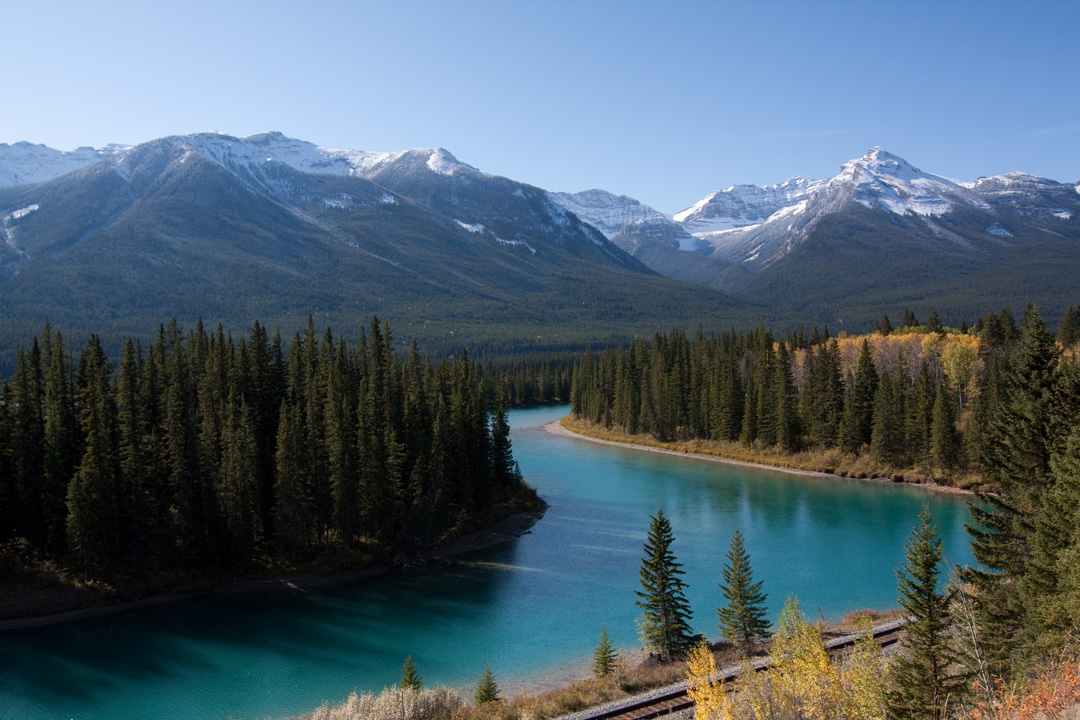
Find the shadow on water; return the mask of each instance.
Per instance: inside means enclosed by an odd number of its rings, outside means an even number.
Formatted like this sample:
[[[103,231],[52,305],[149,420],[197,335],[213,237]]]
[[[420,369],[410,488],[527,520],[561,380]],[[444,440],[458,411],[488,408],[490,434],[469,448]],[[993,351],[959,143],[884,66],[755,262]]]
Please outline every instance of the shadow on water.
[[[104,699],[137,686],[150,687],[192,677],[221,684],[269,663],[298,668],[349,671],[359,665],[399,668],[404,656],[397,640],[406,635],[473,620],[488,606],[498,603],[499,592],[515,569],[515,539],[442,566],[394,572],[384,576],[313,591],[280,590],[202,596],[166,604],[133,609],[96,618],[0,634],[0,717],[9,717],[4,696],[48,697],[50,707],[106,706]]]

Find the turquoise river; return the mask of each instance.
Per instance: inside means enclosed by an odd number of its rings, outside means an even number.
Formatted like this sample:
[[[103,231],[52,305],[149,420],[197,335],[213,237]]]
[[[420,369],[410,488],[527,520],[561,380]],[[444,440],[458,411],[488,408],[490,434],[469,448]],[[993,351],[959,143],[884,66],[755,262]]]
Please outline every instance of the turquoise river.
[[[398,681],[403,660],[411,653],[426,685],[446,684],[468,690],[489,664],[504,693],[588,673],[587,663],[605,623],[619,648],[637,649],[635,594],[642,547],[652,514],[662,507],[673,525],[673,550],[684,567],[695,629],[714,639],[718,634],[715,607],[723,602],[718,585],[730,537],[737,526],[743,531],[756,579],[763,580],[774,619],[788,595],[796,595],[808,616],[833,620],[854,609],[896,606],[895,567],[902,561],[905,542],[924,502],[932,509],[949,564],[972,563],[963,525],[968,517],[965,498],[914,487],[789,474],[692,458],[625,449],[552,434],[543,428],[566,413],[563,406],[511,412],[513,450],[525,476],[551,507],[526,536],[458,557],[449,564],[402,571],[323,590],[304,592],[285,590],[200,596],[168,603],[126,609],[96,618],[0,633],[0,718],[16,720],[238,719],[287,718],[345,698],[350,691],[377,691]]]

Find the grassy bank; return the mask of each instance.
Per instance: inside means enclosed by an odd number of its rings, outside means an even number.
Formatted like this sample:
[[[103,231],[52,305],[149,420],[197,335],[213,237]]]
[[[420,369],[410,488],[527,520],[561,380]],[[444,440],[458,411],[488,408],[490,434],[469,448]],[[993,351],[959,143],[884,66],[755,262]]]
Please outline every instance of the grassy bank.
[[[648,435],[633,435],[568,416],[559,421],[560,426],[571,433],[599,441],[638,446],[644,449],[681,454],[692,454],[732,462],[763,466],[797,472],[813,473],[882,482],[904,482],[946,491],[969,490],[979,483],[976,476],[965,475],[949,478],[949,484],[920,468],[899,468],[877,465],[869,455],[856,455],[842,452],[839,448],[806,450],[794,453],[785,453],[775,449],[737,443],[697,439],[681,441],[660,441]]]

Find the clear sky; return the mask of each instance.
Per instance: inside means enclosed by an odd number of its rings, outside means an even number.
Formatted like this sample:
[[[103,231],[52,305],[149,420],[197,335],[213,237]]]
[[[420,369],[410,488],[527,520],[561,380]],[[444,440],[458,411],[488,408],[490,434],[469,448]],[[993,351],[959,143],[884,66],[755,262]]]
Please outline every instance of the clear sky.
[[[479,169],[554,190],[577,191],[596,187],[631,196],[669,213],[685,208],[713,190],[737,183],[772,184],[796,175],[815,179],[834,176],[843,162],[879,145],[927,171],[963,180],[1019,170],[1065,182],[1080,181],[1080,0],[791,1],[699,2],[664,1],[484,2],[201,0],[84,1],[2,0],[0,4],[0,142],[30,141],[66,150],[82,145],[135,144],[168,135],[214,130],[240,136],[274,130],[324,146],[377,150],[440,146]]]

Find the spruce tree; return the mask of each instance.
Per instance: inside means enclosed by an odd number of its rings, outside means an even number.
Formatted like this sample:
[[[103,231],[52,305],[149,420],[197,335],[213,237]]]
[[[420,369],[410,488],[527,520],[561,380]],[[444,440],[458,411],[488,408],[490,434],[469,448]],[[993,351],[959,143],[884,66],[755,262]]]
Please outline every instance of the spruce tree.
[[[929,508],[925,506],[919,516],[920,526],[914,529],[905,548],[905,561],[896,571],[898,579],[899,602],[911,619],[900,642],[903,650],[897,657],[893,666],[894,688],[888,694],[889,716],[895,720],[941,720],[949,702],[956,702],[964,688],[962,680],[956,673],[949,641],[949,605],[952,594],[940,593],[937,588],[942,548]]]
[[[76,572],[89,579],[103,579],[111,575],[118,557],[121,533],[120,499],[118,492],[120,473],[116,409],[110,381],[111,369],[96,335],[91,335],[81,360],[82,386],[79,393],[80,420],[85,440],[85,450],[75,475],[68,487],[67,543]]]
[[[762,590],[762,581],[753,582],[750,562],[740,530],[736,528],[726,555],[728,560],[722,572],[723,582],[719,585],[728,604],[718,609],[719,625],[724,637],[741,646],[746,647],[767,636],[770,623],[766,618],[767,611],[765,604],[767,596]]]
[[[936,395],[932,411],[930,438],[930,451],[932,468],[943,474],[948,472],[956,466],[958,449],[952,405],[943,387],[939,386]]]
[[[976,492],[980,502],[968,504],[974,523],[968,527],[973,555],[987,570],[967,568],[964,577],[978,586],[976,607],[984,632],[984,644],[993,674],[1007,674],[1013,654],[1028,652],[1036,642],[1037,629],[1033,613],[1042,590],[1052,579],[1029,573],[1033,535],[1043,509],[1043,497],[1054,482],[1050,472],[1050,457],[1060,435],[1069,429],[1051,421],[1059,356],[1058,348],[1034,306],[1029,306],[1022,326],[1020,344],[1013,353],[1002,381],[1002,392],[990,424],[990,434],[982,464],[984,475],[997,492]],[[1001,313],[1011,324],[1011,314]]]
[[[492,702],[498,702],[500,698],[498,694],[499,690],[494,676],[489,666],[485,666],[484,672],[479,679],[477,685],[474,696],[474,703],[476,707]]]
[[[596,678],[602,678],[610,675],[615,672],[617,665],[618,654],[612,645],[606,624],[604,625],[602,631],[599,641],[594,651],[593,660],[593,672]]]
[[[665,663],[680,658],[692,647],[695,637],[690,628],[689,623],[692,613],[684,594],[685,584],[679,576],[685,573],[670,550],[673,539],[670,523],[660,509],[652,519],[639,573],[642,590],[635,592],[641,599],[634,603],[644,611],[638,620],[639,634],[645,647],[658,655]]]
[[[400,684],[402,689],[407,689],[416,692],[420,691],[423,683],[419,674],[412,656],[410,654],[403,663],[401,682]]]

